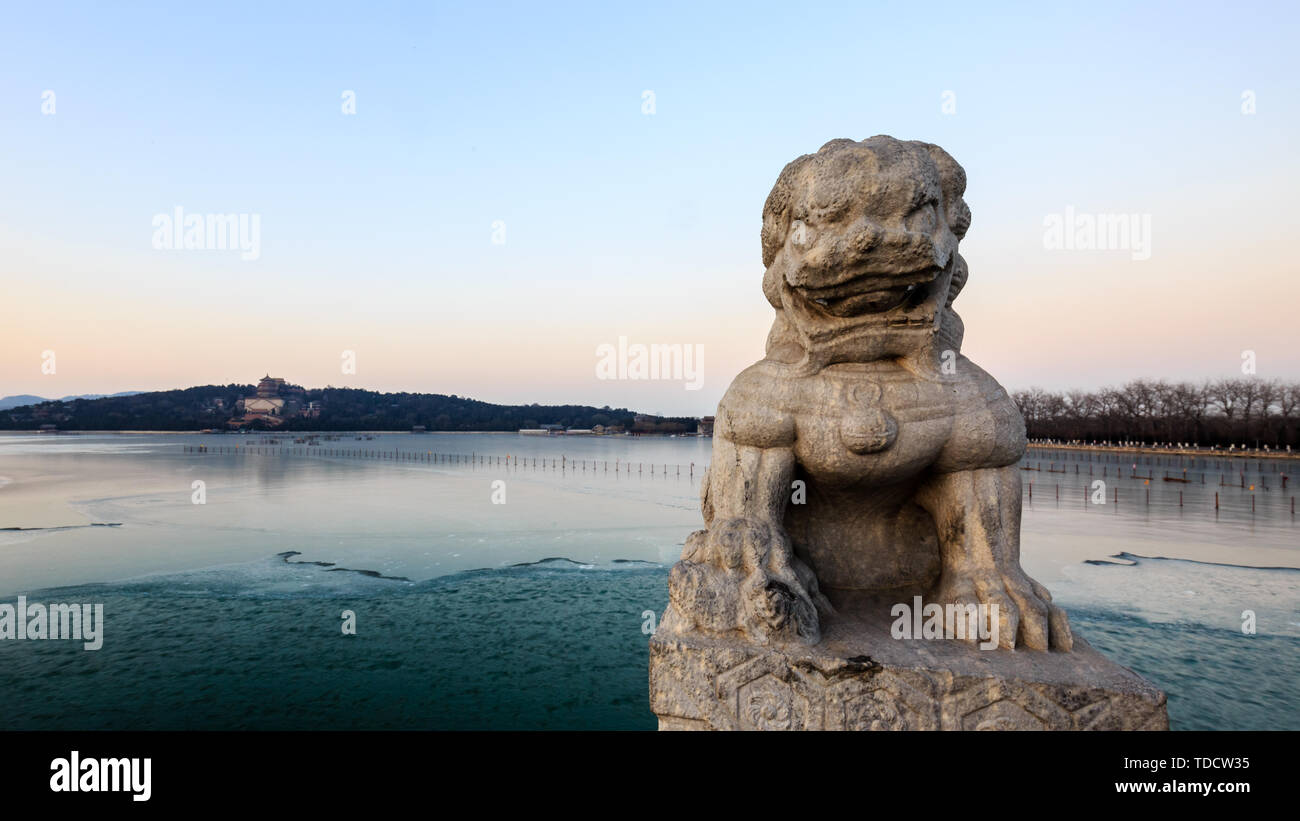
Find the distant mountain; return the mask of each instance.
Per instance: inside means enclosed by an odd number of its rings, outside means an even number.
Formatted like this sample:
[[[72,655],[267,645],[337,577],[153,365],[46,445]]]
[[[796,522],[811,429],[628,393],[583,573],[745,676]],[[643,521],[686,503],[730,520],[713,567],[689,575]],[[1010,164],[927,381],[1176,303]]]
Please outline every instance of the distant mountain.
[[[31,395],[13,395],[0,398],[0,410],[7,410],[11,408],[45,402],[50,400],[37,396]]]
[[[135,391],[128,391],[108,395],[98,394],[68,395],[57,400],[53,400],[35,395],[13,395],[0,398],[0,410],[7,410],[18,407],[53,401],[72,401],[78,399],[94,399],[118,397],[135,395],[143,392]]]
[[[343,388],[304,389],[288,385],[303,402],[319,402],[319,418],[289,417],[274,430],[353,431],[410,430],[419,425],[430,431],[509,431],[555,425],[567,428],[620,427],[628,431],[651,433],[679,433],[696,431],[695,417],[649,418],[624,408],[565,405],[498,405],[452,395],[413,393],[389,393]],[[9,397],[29,400],[28,404],[0,410],[0,429],[34,430],[50,424],[61,430],[225,430],[236,415],[238,401],[255,393],[255,386],[233,384],[222,386],[210,385],[170,391],[138,392],[97,398],[69,397],[59,400],[42,400],[38,397]],[[271,426],[259,420],[248,425],[254,429],[267,429]]]

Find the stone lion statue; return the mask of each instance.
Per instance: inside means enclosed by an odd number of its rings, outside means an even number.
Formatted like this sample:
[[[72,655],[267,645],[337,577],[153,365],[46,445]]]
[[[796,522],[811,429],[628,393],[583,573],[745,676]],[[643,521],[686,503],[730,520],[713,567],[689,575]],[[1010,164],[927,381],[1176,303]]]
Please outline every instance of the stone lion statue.
[[[702,509],[707,529],[692,533],[670,575],[670,603],[661,626],[669,632],[743,637],[759,644],[820,641],[822,621],[841,611],[909,600],[913,593],[937,604],[984,605],[983,613],[996,613],[1000,647],[1071,650],[1072,636],[1066,615],[1020,566],[1021,480],[1017,465],[1026,447],[1023,418],[1004,390],[991,376],[960,354],[964,326],[951,305],[968,277],[958,246],[970,223],[965,171],[938,145],[877,136],[861,141],[836,139],[786,165],[767,199],[762,223],[763,292],[776,311],[764,358],[741,373],[729,387],[717,410],[711,464],[702,484]]]

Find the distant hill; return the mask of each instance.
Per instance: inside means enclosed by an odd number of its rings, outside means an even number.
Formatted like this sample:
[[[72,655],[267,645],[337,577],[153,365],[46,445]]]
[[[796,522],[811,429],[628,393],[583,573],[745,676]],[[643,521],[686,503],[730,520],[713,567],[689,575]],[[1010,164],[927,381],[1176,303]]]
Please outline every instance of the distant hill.
[[[553,425],[580,428],[620,426],[634,432],[676,433],[696,431],[696,419],[688,417],[657,418],[634,421],[637,414],[628,409],[569,405],[498,405],[452,395],[409,393],[385,393],[356,389],[327,387],[302,391],[303,402],[319,401],[321,410],[319,418],[288,418],[274,430],[348,431],[407,430],[421,425],[430,431],[509,431]],[[0,410],[0,429],[37,429],[49,423],[61,430],[182,430],[224,429],[235,414],[237,401],[256,392],[253,385],[232,384],[224,386],[209,385],[169,391],[134,393],[98,398],[71,397],[60,400],[45,400]],[[252,423],[252,429],[271,429],[261,421]]]
[[[70,401],[78,399],[96,399],[108,397],[117,397],[134,395],[142,392],[134,391],[128,391],[108,395],[100,394],[69,395],[57,400],[53,400],[33,395],[16,395],[0,397],[0,410],[7,410],[17,407],[53,401]]]
[[[0,398],[0,410],[6,410],[15,407],[49,401],[45,398],[32,395],[13,395]]]

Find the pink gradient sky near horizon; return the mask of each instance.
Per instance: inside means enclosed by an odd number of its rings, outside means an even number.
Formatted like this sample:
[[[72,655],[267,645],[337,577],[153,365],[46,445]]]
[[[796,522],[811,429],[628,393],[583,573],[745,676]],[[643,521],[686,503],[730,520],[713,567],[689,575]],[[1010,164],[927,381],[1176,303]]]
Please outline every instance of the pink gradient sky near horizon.
[[[834,138],[885,134],[940,143],[966,168],[973,224],[961,247],[972,275],[955,306],[967,325],[963,352],[1009,388],[1092,389],[1141,377],[1195,381],[1239,375],[1243,351],[1254,351],[1258,378],[1300,380],[1300,270],[1294,249],[1294,193],[1300,180],[1296,10],[1260,8],[1271,17],[1245,37],[1225,33],[1218,7],[1190,3],[1177,15],[1117,3],[1017,16],[943,3],[881,13],[853,4],[832,7],[838,25],[819,28],[819,40],[790,40],[786,5],[746,15],[686,6],[594,14],[592,8],[514,9],[487,27],[473,7],[375,9],[363,23],[248,5],[261,22],[250,30],[237,15],[164,7],[183,17],[161,38],[157,9],[14,10],[0,81],[0,394],[68,395],[254,382],[266,372],[305,385],[456,394],[497,403],[575,403],[695,416],[711,413],[734,375],[761,357],[773,312],[762,297],[759,234],[762,203],[784,164]],[[189,213],[259,214],[261,255],[153,249],[152,217],[181,205]],[[703,384],[597,379],[597,348],[623,336],[633,342],[703,346]],[[1070,208],[1083,215],[1149,214],[1152,253],[1140,260],[1127,250],[1049,250],[1044,221]],[[342,89],[356,90],[356,114],[341,113]],[[342,351],[356,352],[356,375],[341,372]],[[45,89],[57,92],[57,113],[41,113]],[[55,352],[55,374],[42,373],[43,352]],[[816,66],[815,84],[790,65]],[[496,222],[506,225],[504,245],[492,242]]]

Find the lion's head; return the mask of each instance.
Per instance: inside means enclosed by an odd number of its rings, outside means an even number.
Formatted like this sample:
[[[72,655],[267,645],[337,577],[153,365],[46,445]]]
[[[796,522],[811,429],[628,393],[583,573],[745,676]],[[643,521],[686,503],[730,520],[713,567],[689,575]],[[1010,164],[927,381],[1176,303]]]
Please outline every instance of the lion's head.
[[[768,343],[769,358],[798,364],[811,371],[842,361],[866,361],[889,357],[916,358],[936,348],[957,350],[961,341],[961,325],[950,305],[966,278],[965,265],[956,251],[972,217],[964,199],[965,171],[940,146],[876,136],[860,142],[840,138],[827,143],[815,154],[802,156],[785,167],[766,201],[763,213],[762,240],[765,295],[779,313]]]

